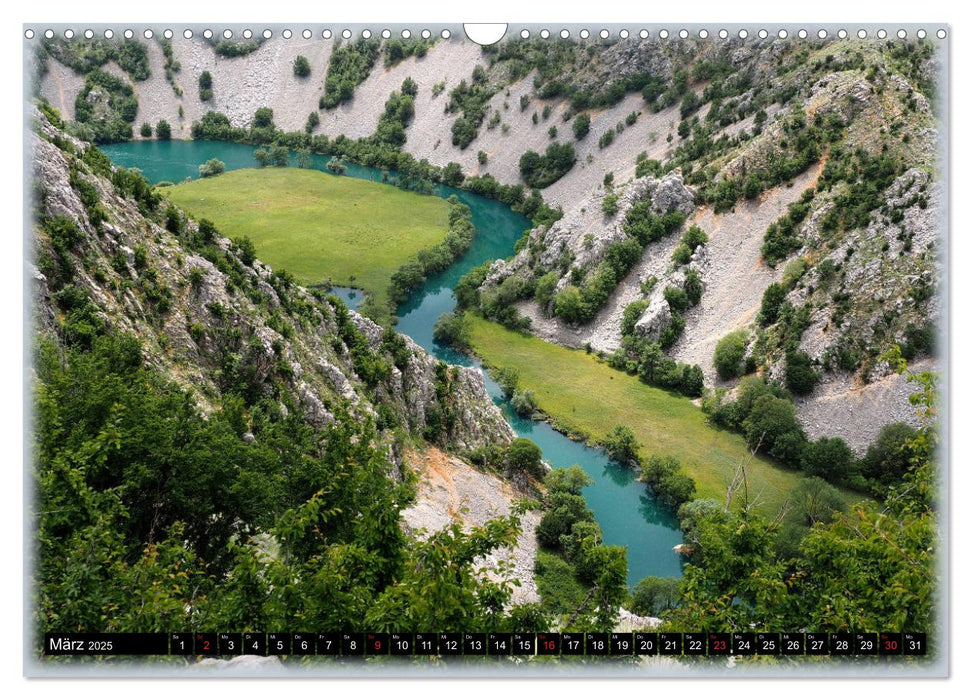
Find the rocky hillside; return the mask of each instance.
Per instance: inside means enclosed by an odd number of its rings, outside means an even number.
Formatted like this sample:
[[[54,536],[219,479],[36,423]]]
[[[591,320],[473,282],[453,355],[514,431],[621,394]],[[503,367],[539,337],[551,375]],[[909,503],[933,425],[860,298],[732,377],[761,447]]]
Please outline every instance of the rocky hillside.
[[[511,502],[522,496],[516,487],[496,476],[481,475],[443,451],[458,455],[483,446],[507,445],[514,433],[488,395],[480,371],[441,364],[406,337],[385,330],[343,306],[336,298],[311,293],[259,262],[247,248],[222,237],[206,222],[195,222],[167,203],[136,174],[113,168],[96,149],[63,133],[55,115],[35,113],[32,140],[38,227],[33,256],[36,334],[83,345],[94,327],[132,334],[141,341],[144,361],[162,376],[187,389],[205,413],[237,394],[250,406],[279,395],[278,411],[289,412],[283,397],[293,397],[310,428],[324,430],[345,407],[353,418],[374,420],[398,481],[423,470],[412,450],[415,445],[428,445],[457,473],[484,482],[481,498],[489,499],[496,514],[509,514]],[[423,499],[405,518],[408,525],[434,531],[462,517],[450,504]],[[522,537],[522,600],[534,596],[531,573],[536,514],[526,513]],[[263,440],[258,431],[238,435],[245,443]],[[451,480],[449,467],[439,473]]]
[[[861,450],[879,429],[878,420],[857,421],[861,401],[870,416],[906,417],[906,389],[878,358],[893,343],[911,360],[932,366],[939,311],[937,241],[941,191],[936,177],[937,127],[934,106],[939,59],[927,41],[628,39],[584,42],[509,39],[485,49],[463,39],[406,42],[275,38],[226,51],[203,39],[137,42],[127,52],[62,41],[47,42],[38,53],[39,94],[67,115],[139,134],[138,124],[165,119],[177,139],[190,137],[192,125],[210,111],[223,113],[232,127],[248,128],[258,107],[270,107],[277,130],[356,139],[375,135],[386,101],[410,80],[414,114],[404,120],[403,151],[441,167],[455,162],[466,176],[492,175],[500,184],[537,186],[548,204],[563,208],[560,222],[530,232],[529,246],[511,261],[498,263],[484,280],[486,293],[512,276],[501,296],[547,340],[612,353],[622,344],[625,311],[638,304],[633,326],[678,361],[700,367],[708,386],[733,387],[736,374],[756,371],[783,381],[793,352],[818,379],[796,399],[810,435],[840,434]],[[658,217],[676,210],[687,217],[676,229],[643,241],[638,257],[613,266],[611,281],[603,270],[608,248],[627,241],[628,212],[644,201]],[[717,373],[713,355],[720,339],[740,329],[746,332],[746,366],[726,375]],[[534,298],[533,287],[554,271],[553,294],[576,286],[592,308],[558,314],[555,301]],[[553,173],[541,158],[551,144],[573,149]],[[540,173],[523,171],[520,160],[530,150],[539,156]],[[694,226],[704,232],[704,244],[690,243],[686,257],[683,235]],[[299,55],[307,58],[310,74],[298,78],[293,65]],[[204,71],[211,77],[211,95],[203,95],[198,82]],[[689,304],[665,298],[688,286]]]

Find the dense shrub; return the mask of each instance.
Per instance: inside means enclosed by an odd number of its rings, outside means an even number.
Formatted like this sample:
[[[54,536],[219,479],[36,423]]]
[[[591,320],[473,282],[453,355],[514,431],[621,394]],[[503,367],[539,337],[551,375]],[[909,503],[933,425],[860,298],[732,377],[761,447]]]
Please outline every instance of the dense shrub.
[[[832,482],[844,482],[849,480],[858,472],[855,455],[844,439],[837,437],[821,437],[816,440],[806,443],[800,459],[800,466],[807,474],[820,477]]]
[[[515,438],[509,446],[506,453],[506,464],[512,471],[526,474],[534,478],[542,478],[545,474],[545,469],[542,463],[542,451],[537,444],[526,438]]]
[[[386,67],[391,67],[408,57],[413,56],[420,58],[425,56],[433,41],[415,37],[408,39],[393,37],[385,42],[385,54],[384,63]]]
[[[785,381],[786,387],[795,394],[804,395],[811,393],[819,379],[819,375],[812,367],[812,360],[807,354],[797,351],[791,351],[786,353]]]
[[[786,291],[784,287],[778,283],[772,282],[763,293],[760,311],[758,318],[760,325],[767,326],[774,324],[778,319],[779,313],[786,296]]]
[[[576,140],[581,140],[589,133],[590,127],[590,116],[586,113],[582,113],[573,120],[572,129],[574,136]]]
[[[616,214],[618,210],[619,195],[615,193],[611,193],[604,196],[602,203],[602,211],[608,216],[612,216]]]
[[[295,76],[302,78],[309,76],[311,72],[311,67],[309,62],[306,57],[302,55],[298,55],[294,61],[293,68],[293,72]]]
[[[334,49],[331,55],[324,85],[324,94],[320,99],[320,108],[331,109],[352,99],[356,87],[367,78],[377,58],[381,42],[376,39],[367,39],[361,38],[354,42],[345,44]]]
[[[863,476],[885,485],[898,483],[910,468],[913,457],[912,442],[917,437],[917,431],[908,424],[896,422],[885,425],[868,448],[860,463]]]
[[[608,364],[616,369],[637,375],[640,380],[649,385],[676,391],[693,398],[701,396],[703,388],[703,372],[699,366],[681,363],[665,355],[660,343],[653,343],[632,331],[639,314],[636,307],[629,315],[625,314],[624,325],[631,328],[632,332],[624,335],[621,348],[608,358]]]
[[[635,331],[635,325],[649,305],[649,300],[638,300],[626,306],[622,315],[621,328],[622,337],[632,335]]]
[[[226,167],[224,162],[214,158],[199,166],[199,174],[201,178],[211,177],[223,173]]]
[[[147,123],[142,123],[140,130],[140,135],[144,138],[150,138],[153,132],[151,125]]]
[[[679,228],[684,223],[685,215],[678,211],[673,211],[661,216],[652,211],[651,203],[647,201],[635,203],[628,211],[625,219],[624,230],[628,237],[635,238],[644,246],[661,239]]]
[[[213,49],[217,55],[228,58],[233,58],[247,55],[257,50],[260,45],[260,41],[255,39],[245,40],[240,41],[238,40],[225,39],[216,42]]]
[[[688,307],[688,299],[687,295],[683,289],[673,285],[669,285],[664,290],[663,295],[672,311],[679,313],[685,311]]]
[[[556,288],[559,278],[555,271],[547,272],[537,280],[534,292],[534,299],[541,308],[546,309],[555,296]]]
[[[413,119],[414,113],[414,97],[405,93],[394,91],[390,95],[385,104],[385,108],[379,120],[375,133],[371,138],[373,142],[396,148],[403,146],[406,140],[406,129]]]
[[[267,128],[273,128],[273,110],[268,107],[261,107],[256,110],[252,123],[254,128],[258,129]]]
[[[171,125],[165,120],[161,120],[157,123],[155,131],[157,139],[162,140],[171,140]]]
[[[763,395],[755,400],[742,425],[749,448],[758,450],[789,464],[795,464],[801,456],[806,440],[805,435],[797,417],[795,407],[791,401],[771,395]]]
[[[75,120],[91,129],[91,139],[96,143],[107,143],[130,139],[132,135],[132,126],[138,113],[138,102],[131,85],[127,81],[100,69],[94,69],[85,76],[85,83],[75,99]]]
[[[537,189],[542,189],[556,182],[572,168],[576,160],[575,150],[571,144],[549,144],[543,156],[531,150],[524,153],[519,162],[520,174],[526,184]]]
[[[212,78],[211,73],[207,70],[201,72],[198,80],[199,88],[200,100],[204,102],[211,100],[213,95],[212,86]]]
[[[699,273],[694,269],[690,269],[686,271],[683,287],[689,306],[694,307],[699,303],[704,290],[704,286]]]
[[[743,371],[743,362],[748,341],[748,334],[746,330],[740,329],[730,333],[718,341],[714,352],[713,361],[719,377],[723,380],[728,380],[739,376]]]
[[[449,206],[449,230],[443,242],[433,248],[422,251],[413,259],[407,262],[392,275],[391,284],[388,291],[390,302],[396,305],[403,302],[411,290],[421,285],[428,275],[444,270],[471,245],[475,232],[470,210],[467,205],[461,203],[455,195],[448,197]]]
[[[194,122],[192,126],[192,138],[198,140],[209,140],[242,141],[246,139],[247,131],[241,128],[232,127],[229,118],[224,114],[210,111],[205,114],[199,122]]]
[[[406,77],[402,83],[401,88],[402,94],[413,98],[417,96],[418,90],[418,86],[415,80],[410,77]]]
[[[677,458],[652,456],[647,461],[642,470],[642,479],[651,487],[658,499],[674,509],[693,498],[696,488],[694,481],[682,472],[680,462]]]
[[[452,138],[452,144],[464,150],[478,135],[477,124],[473,121],[465,117],[458,117],[453,123],[451,128]]]

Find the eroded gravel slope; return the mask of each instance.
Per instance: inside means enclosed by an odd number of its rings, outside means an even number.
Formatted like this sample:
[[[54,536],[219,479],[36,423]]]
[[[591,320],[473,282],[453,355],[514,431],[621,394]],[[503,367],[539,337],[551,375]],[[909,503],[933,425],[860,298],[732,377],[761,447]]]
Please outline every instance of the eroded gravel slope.
[[[424,529],[428,533],[436,532],[457,521],[465,530],[483,524],[489,520],[510,513],[513,501],[524,496],[509,483],[494,475],[481,472],[459,459],[448,455],[433,447],[423,453],[413,452],[406,454],[406,460],[419,474],[417,501],[402,513],[406,526],[412,530]],[[538,602],[533,570],[535,557],[538,548],[535,531],[541,515],[540,511],[531,511],[522,516],[522,533],[516,546],[511,550],[503,548],[490,555],[481,563],[492,565],[504,560],[512,565],[514,578],[521,584],[514,587],[513,603]]]

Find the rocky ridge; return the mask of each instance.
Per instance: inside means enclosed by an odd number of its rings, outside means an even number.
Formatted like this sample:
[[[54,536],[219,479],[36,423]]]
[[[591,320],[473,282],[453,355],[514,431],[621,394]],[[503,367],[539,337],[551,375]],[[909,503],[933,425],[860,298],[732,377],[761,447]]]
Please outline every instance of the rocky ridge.
[[[438,362],[411,340],[403,337],[408,361],[395,366],[382,347],[384,337],[381,327],[352,311],[346,311],[350,322],[367,340],[370,350],[390,364],[390,379],[371,388],[358,374],[350,348],[342,337],[338,309],[282,278],[257,260],[244,265],[232,241],[216,236],[214,243],[229,262],[230,274],[185,242],[199,231],[196,222],[183,220],[183,231],[175,234],[139,210],[138,203],[118,192],[109,177],[84,164],[82,155],[89,146],[64,135],[37,112],[38,135],[32,135],[34,174],[41,187],[41,215],[71,219],[81,232],[74,283],[86,290],[108,326],[135,334],[143,341],[145,361],[194,393],[204,410],[219,390],[220,367],[227,356],[244,354],[258,384],[272,378],[284,382],[298,399],[310,423],[322,428],[334,420],[336,406],[345,402],[353,413],[376,418],[378,404],[387,406],[408,431],[418,433],[426,428],[428,411],[439,407],[435,384]],[[456,418],[446,441],[453,449],[468,450],[491,443],[508,443],[514,434],[487,393],[481,372],[474,368],[449,368],[448,400]],[[56,289],[50,288],[42,260],[51,258],[50,242],[41,235],[35,255],[40,267],[33,270],[38,331],[55,332]],[[106,219],[95,227],[72,182],[76,177],[95,189]],[[169,301],[161,308],[155,301],[159,295]]]

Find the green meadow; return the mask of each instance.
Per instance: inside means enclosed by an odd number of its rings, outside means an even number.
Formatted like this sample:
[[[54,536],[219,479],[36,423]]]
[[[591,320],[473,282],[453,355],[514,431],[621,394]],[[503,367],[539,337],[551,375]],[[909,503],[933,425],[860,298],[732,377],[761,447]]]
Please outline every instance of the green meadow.
[[[771,518],[779,512],[789,492],[803,476],[799,473],[758,456],[752,457],[742,436],[710,426],[700,408],[686,398],[645,384],[636,378],[612,369],[594,355],[548,343],[535,337],[511,331],[499,324],[470,313],[473,351],[489,366],[518,369],[520,386],[533,391],[539,408],[564,432],[583,435],[594,442],[602,439],[618,425],[627,425],[634,431],[641,446],[640,457],[672,455],[679,459],[685,472],[696,481],[698,498],[711,498],[724,503],[727,489],[738,466],[745,462],[749,496],[758,512]],[[841,491],[848,502],[861,499],[858,494]]]
[[[448,230],[448,204],[440,197],[420,195],[387,185],[299,168],[242,169],[165,188],[168,198],[195,217],[213,220],[223,235],[232,238],[248,236],[254,243],[259,259],[275,269],[285,269],[306,286],[327,282],[360,288],[375,297],[375,308],[387,309],[387,290],[393,273],[416,254],[443,241]]]

